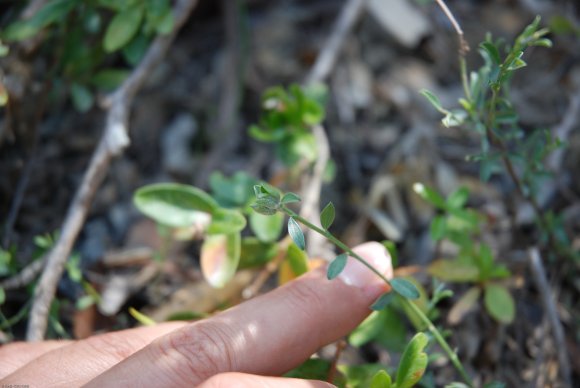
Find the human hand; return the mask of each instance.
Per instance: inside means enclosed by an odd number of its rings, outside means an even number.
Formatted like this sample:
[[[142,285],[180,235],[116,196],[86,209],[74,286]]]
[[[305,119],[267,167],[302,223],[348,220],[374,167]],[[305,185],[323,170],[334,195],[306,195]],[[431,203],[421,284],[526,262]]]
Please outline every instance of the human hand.
[[[172,322],[104,334],[77,341],[48,341],[36,343],[15,343],[0,348],[0,375],[2,386],[18,385],[39,386],[79,386],[85,384],[90,387],[127,386],[144,387],[199,386],[204,388],[229,387],[328,387],[333,385],[324,382],[264,376],[278,376],[297,366],[319,348],[340,338],[352,330],[370,313],[369,306],[388,286],[363,265],[351,258],[338,280],[328,281],[323,270],[315,270],[267,294],[253,299],[207,319],[190,323]],[[379,243],[371,242],[358,246],[354,250],[387,277],[392,278],[391,260],[385,248]]]

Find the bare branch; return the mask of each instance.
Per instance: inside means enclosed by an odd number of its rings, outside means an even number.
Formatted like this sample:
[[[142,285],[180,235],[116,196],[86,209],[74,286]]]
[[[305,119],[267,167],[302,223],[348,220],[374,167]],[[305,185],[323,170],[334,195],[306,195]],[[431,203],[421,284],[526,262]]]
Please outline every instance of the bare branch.
[[[111,96],[108,100],[108,110],[104,133],[93,155],[88,168],[69,208],[63,225],[60,237],[46,259],[46,265],[35,290],[34,299],[27,331],[27,339],[31,341],[42,340],[46,331],[49,309],[55,294],[57,284],[62,274],[67,259],[86,218],[92,200],[97,189],[104,178],[112,158],[118,155],[129,145],[128,128],[129,109],[135,95],[143,84],[147,76],[164,57],[176,35],[177,31],[182,27],[197,3],[197,0],[179,0],[174,8],[175,26],[173,32],[167,35],[156,37],[142,61],[129,77]]]
[[[550,323],[556,344],[561,374],[563,379],[567,386],[572,386],[570,363],[569,357],[566,346],[564,331],[561,324],[556,307],[556,301],[547,279],[538,248],[534,247],[529,249],[529,254],[530,268],[537,287],[541,297],[545,312]]]
[[[444,0],[436,0],[439,6],[445,14],[449,20],[456,32],[458,36],[459,42],[459,51],[461,56],[464,56],[469,50],[469,46],[466,40],[465,40],[463,31],[460,25],[450,10],[447,6]]]
[[[306,79],[306,84],[322,82],[328,77],[334,66],[346,37],[352,29],[355,23],[358,19],[361,13],[363,7],[366,3],[366,0],[349,0],[343,7],[330,35],[324,44],[323,49],[318,56],[316,61]]]

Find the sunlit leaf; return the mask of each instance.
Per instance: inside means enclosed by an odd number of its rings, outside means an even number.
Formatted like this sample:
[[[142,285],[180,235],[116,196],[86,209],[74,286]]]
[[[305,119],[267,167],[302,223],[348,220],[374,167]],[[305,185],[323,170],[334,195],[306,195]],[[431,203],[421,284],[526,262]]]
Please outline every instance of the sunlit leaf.
[[[128,44],[138,31],[142,21],[144,13],[144,7],[140,6],[135,6],[118,12],[113,18],[108,26],[104,36],[103,45],[106,52],[113,52],[123,47]]]
[[[220,288],[226,285],[229,280],[233,277],[237,269],[239,263],[241,250],[241,238],[240,233],[233,233],[231,234],[211,235],[207,237],[202,245],[200,259],[202,272],[207,282],[212,286],[216,288]]]
[[[391,376],[384,370],[379,370],[373,377],[370,383],[370,388],[390,388],[392,387],[392,383]]]
[[[301,250],[305,250],[305,240],[304,235],[299,225],[294,219],[293,217],[290,217],[288,221],[288,232],[290,236],[294,242]]]
[[[218,207],[217,203],[206,193],[194,187],[186,185],[171,183],[147,185],[136,191],[133,198],[134,203],[139,210],[156,221],[162,224],[173,227],[185,227],[200,223],[205,225],[209,222],[210,216]]]
[[[250,226],[255,235],[263,242],[272,242],[278,239],[283,228],[284,222],[284,215],[281,213],[276,213],[272,215],[265,215],[257,213],[253,213],[249,215]]]
[[[213,211],[212,220],[207,229],[207,233],[212,234],[227,234],[240,232],[246,227],[246,219],[240,211],[235,209],[218,208]]]

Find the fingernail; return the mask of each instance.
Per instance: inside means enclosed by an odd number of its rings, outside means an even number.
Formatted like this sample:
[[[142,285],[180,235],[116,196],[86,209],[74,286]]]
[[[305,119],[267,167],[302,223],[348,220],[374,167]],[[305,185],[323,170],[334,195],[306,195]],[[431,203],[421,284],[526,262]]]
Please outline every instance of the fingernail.
[[[339,276],[342,281],[348,285],[354,286],[363,289],[373,297],[377,296],[388,288],[383,279],[382,279],[363,264],[354,258],[349,257],[346,266]],[[387,279],[391,279],[393,275],[391,260],[389,253],[383,245],[377,242],[370,242],[354,247],[353,251],[364,259],[380,273],[384,275]]]

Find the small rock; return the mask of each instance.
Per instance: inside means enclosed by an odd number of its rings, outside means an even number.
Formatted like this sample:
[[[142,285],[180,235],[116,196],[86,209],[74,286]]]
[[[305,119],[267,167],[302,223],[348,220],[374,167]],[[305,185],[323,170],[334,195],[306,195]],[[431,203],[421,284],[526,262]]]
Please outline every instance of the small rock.
[[[190,145],[197,131],[197,124],[193,117],[187,114],[182,114],[175,119],[163,133],[161,141],[162,157],[163,166],[167,172],[185,175],[191,175],[193,171],[195,160],[190,149]]]
[[[391,0],[387,1],[381,0],[369,0],[367,3],[367,9],[375,18],[387,32],[391,34],[400,44],[408,48],[414,48],[424,36],[428,34],[431,29],[431,25],[428,19],[416,8],[412,6],[408,0]]]

